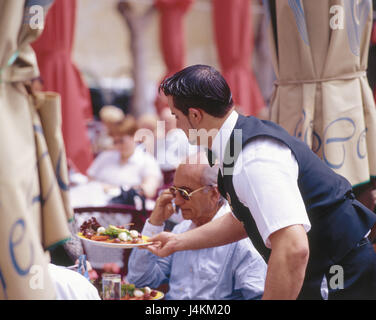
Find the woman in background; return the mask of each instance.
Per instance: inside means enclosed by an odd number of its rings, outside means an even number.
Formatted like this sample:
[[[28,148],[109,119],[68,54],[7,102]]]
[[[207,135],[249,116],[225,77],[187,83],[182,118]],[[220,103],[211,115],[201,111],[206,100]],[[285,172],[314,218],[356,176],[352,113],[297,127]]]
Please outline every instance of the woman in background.
[[[100,182],[114,186],[125,187],[137,189],[143,195],[147,198],[155,198],[157,191],[163,180],[162,174],[158,164],[154,157],[137,146],[134,137],[138,127],[136,119],[130,115],[126,115],[120,124],[113,128],[109,133],[113,141],[113,149],[102,151],[95,159],[87,172],[89,178]]]

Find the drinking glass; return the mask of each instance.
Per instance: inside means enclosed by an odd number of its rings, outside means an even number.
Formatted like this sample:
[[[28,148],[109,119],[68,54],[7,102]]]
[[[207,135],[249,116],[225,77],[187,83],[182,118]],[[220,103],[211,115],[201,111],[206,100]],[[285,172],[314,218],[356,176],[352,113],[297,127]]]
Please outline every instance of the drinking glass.
[[[103,274],[102,279],[102,286],[103,300],[120,300],[121,298],[121,275],[119,274]]]

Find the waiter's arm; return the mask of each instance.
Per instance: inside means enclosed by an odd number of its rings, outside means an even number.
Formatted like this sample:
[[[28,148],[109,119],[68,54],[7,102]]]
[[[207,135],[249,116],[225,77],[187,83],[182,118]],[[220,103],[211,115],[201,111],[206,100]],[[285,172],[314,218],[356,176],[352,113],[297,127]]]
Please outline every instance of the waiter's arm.
[[[309,254],[309,248],[308,241],[305,229],[300,225],[292,225],[279,230],[271,234],[269,237],[272,249],[268,264],[268,268],[263,299],[296,299],[301,289],[304,280],[306,267],[308,262]]]
[[[242,223],[238,220],[229,212],[226,214],[201,226],[186,232],[180,234],[176,234],[167,232],[163,232],[149,239],[155,244],[146,247],[154,254],[163,257],[167,256],[177,251],[188,250],[194,250],[219,246],[240,240],[247,237],[247,235]]]
[[[301,289],[309,254],[307,235],[311,227],[306,208],[298,183],[299,175],[299,166],[294,154],[286,145],[272,138],[262,137],[255,139],[242,149],[242,163],[238,174],[233,176],[233,183],[235,191],[239,199],[250,211],[266,247],[271,248],[271,255],[268,262],[268,269],[264,294],[264,299],[296,299]]]

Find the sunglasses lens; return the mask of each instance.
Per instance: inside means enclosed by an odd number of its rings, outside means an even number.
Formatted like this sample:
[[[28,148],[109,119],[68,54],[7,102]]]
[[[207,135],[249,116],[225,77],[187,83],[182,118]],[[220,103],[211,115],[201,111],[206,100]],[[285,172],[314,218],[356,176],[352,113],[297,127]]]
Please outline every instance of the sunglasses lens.
[[[185,200],[190,200],[189,196],[187,192],[188,191],[182,190],[184,189],[179,189],[175,187],[170,187],[170,191],[174,198],[175,196],[176,198],[176,191],[178,191],[181,197]]]
[[[184,190],[179,190],[180,195],[181,195],[184,200],[190,200],[188,195],[186,191]]]

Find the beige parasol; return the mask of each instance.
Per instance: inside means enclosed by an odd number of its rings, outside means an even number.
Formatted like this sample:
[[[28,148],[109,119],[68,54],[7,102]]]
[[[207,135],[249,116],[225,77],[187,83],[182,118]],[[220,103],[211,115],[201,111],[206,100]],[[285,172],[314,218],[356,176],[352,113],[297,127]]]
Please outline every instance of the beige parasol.
[[[48,274],[47,267],[48,262],[46,250],[70,237],[68,222],[72,217],[72,213],[67,196],[67,173],[65,153],[61,131],[60,101],[58,95],[51,93],[32,94],[28,82],[38,76],[37,62],[29,43],[36,39],[42,30],[44,17],[52,2],[51,0],[0,0],[0,120],[0,299],[53,299],[55,295],[53,284]]]
[[[278,123],[294,135],[305,141],[323,160],[331,168],[348,179],[353,186],[368,182],[371,176],[376,176],[376,112],[371,90],[366,77],[367,61],[372,19],[372,0],[287,0],[267,1],[263,2],[267,9],[271,25],[272,44],[277,81],[271,105],[271,120]]]

